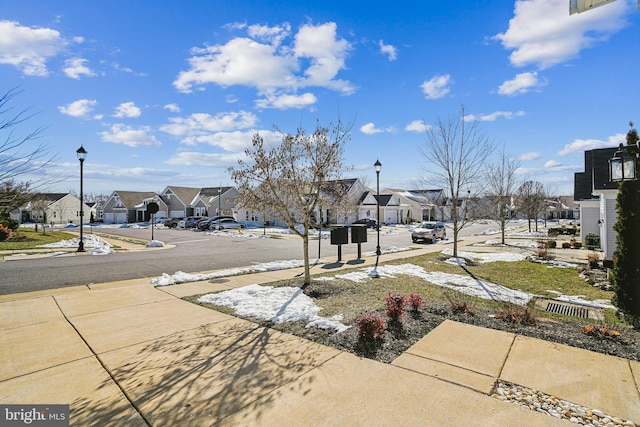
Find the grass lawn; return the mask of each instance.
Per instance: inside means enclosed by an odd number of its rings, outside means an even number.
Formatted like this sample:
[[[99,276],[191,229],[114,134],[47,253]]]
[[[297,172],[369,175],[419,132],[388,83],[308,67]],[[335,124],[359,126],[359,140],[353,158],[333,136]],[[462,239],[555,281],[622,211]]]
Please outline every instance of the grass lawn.
[[[386,309],[384,298],[389,293],[400,293],[406,295],[413,293],[421,295],[423,299],[441,304],[445,307],[465,303],[470,307],[497,312],[505,309],[507,303],[488,300],[463,294],[453,290],[434,285],[420,278],[408,275],[399,275],[393,279],[383,277],[360,283],[332,277],[336,274],[345,274],[344,270],[338,273],[312,277],[312,289],[308,292],[322,308],[320,315],[327,317],[338,314],[345,316],[343,323],[352,324],[364,313],[380,312]],[[426,270],[471,276],[512,289],[552,298],[558,296],[551,290],[567,295],[581,295],[584,300],[610,300],[612,292],[599,289],[584,282],[579,276],[579,271],[575,269],[550,267],[544,264],[527,261],[511,262],[496,262],[472,265],[462,267],[445,263],[442,254],[435,253],[409,258],[385,264],[412,264],[422,267]],[[564,317],[557,314],[536,310],[531,302],[529,308],[538,317],[557,319]],[[275,286],[301,286],[301,279],[277,282],[269,284]],[[606,322],[619,323],[611,310],[605,310]],[[287,323],[275,326],[277,329],[287,328]],[[194,303],[199,296],[186,298]],[[566,319],[584,323],[586,319]],[[331,281],[322,281],[321,277],[330,277]],[[219,310],[229,312],[224,307],[214,307]]]
[[[41,245],[58,242],[62,240],[68,240],[77,237],[76,235],[67,232],[46,230],[45,234],[43,235],[42,231],[35,232],[35,230],[26,228],[20,228],[15,232],[13,233],[13,237],[11,240],[0,242],[0,250],[16,250],[35,249]]]

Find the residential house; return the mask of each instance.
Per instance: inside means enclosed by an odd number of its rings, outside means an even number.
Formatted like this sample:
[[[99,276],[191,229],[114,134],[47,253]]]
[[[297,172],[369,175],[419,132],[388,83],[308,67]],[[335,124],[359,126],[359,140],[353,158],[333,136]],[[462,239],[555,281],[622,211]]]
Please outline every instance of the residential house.
[[[382,190],[382,194],[392,194],[397,197],[402,210],[399,213],[401,223],[407,223],[424,221],[441,220],[444,215],[444,209],[446,198],[443,190],[439,189],[429,190],[409,190],[390,188]]]
[[[156,198],[156,193],[152,192],[118,191],[114,191],[105,203],[102,210],[104,223],[110,224],[117,223],[115,224],[130,223],[138,221],[139,216],[138,212],[145,209],[144,201]]]
[[[392,194],[385,194],[381,193],[378,198],[377,192],[369,190],[362,194],[359,204],[359,218],[373,218],[384,224],[396,224],[401,223],[406,211],[408,211],[408,207],[405,205],[401,207],[399,197]],[[377,217],[378,200],[380,211],[380,218]]]
[[[616,245],[616,232],[612,229],[617,219],[616,206],[616,200],[618,189],[617,183],[610,181],[609,172],[609,161],[614,155],[618,148],[608,148],[585,151],[585,171],[574,174],[574,199],[579,206],[580,214],[580,222],[582,245],[586,244],[586,234],[594,233],[600,236],[601,249],[604,253],[604,259],[609,262],[613,259],[613,255]]]
[[[207,202],[201,193],[201,188],[187,187],[167,186],[159,196],[167,205],[168,213],[167,217],[174,218],[184,218],[190,216],[208,216],[208,206]]]
[[[150,222],[152,214],[148,211],[148,207],[149,203],[156,203],[158,206],[158,210],[155,214],[155,218],[167,217],[168,207],[162,198],[158,195],[154,193],[153,197],[148,197],[143,199],[141,203],[137,204],[135,207],[136,214],[135,218],[135,222]]]
[[[561,196],[547,201],[547,219],[560,219],[575,220],[579,218],[579,210],[572,196]]]
[[[219,186],[220,187],[207,187],[201,188],[200,193],[202,199],[206,202],[207,208],[208,216],[227,215],[236,217],[237,213],[237,198],[238,192],[236,188]],[[244,220],[241,218],[235,218],[238,220]]]
[[[79,198],[69,193],[39,193],[33,197],[31,201],[25,206],[19,209],[18,215],[12,215],[21,222],[27,222],[64,224],[71,223],[79,224],[81,203]],[[83,219],[87,223],[90,219],[90,213],[91,209],[86,203],[82,203],[82,208],[84,216]]]

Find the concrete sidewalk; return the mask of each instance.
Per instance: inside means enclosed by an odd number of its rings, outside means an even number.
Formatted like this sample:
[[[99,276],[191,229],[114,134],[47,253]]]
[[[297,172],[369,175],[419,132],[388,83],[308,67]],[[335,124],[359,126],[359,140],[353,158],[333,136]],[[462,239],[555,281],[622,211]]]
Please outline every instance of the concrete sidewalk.
[[[28,295],[3,296],[0,303],[0,403],[70,403],[72,425],[243,426],[427,425],[534,426],[568,425],[572,424],[489,396],[497,379],[529,387],[628,421],[640,422],[640,363],[512,334],[446,321],[390,364],[375,362],[267,328],[183,301],[178,297],[290,278],[301,272],[301,268],[226,278],[215,283],[201,282],[154,289],[148,279],[96,285]],[[385,261],[408,254],[383,255]],[[370,265],[375,260],[367,258],[362,265]]]

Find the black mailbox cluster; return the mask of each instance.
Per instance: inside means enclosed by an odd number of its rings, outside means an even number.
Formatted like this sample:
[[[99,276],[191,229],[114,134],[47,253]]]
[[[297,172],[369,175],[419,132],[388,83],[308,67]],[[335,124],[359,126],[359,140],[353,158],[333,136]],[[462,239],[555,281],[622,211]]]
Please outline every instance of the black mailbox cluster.
[[[330,233],[331,245],[338,245],[338,261],[341,261],[342,258],[341,245],[349,243],[349,232],[348,234],[349,227],[342,225],[332,225]],[[367,229],[365,225],[351,225],[351,243],[358,243],[358,259],[361,259],[361,243],[367,243]]]

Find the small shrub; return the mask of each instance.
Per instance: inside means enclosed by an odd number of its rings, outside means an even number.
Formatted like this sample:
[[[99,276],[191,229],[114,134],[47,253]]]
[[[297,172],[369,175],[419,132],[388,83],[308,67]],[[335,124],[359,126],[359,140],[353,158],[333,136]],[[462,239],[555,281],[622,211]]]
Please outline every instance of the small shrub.
[[[385,334],[384,321],[379,316],[372,314],[364,314],[356,320],[356,325],[358,329],[358,335],[359,339],[366,342],[370,342],[382,339]]]
[[[5,241],[11,238],[12,236],[12,231],[10,228],[3,226],[5,225],[0,224],[0,242],[3,241]]]
[[[8,217],[4,217],[0,219],[0,225],[1,225],[15,232],[19,228],[20,224],[18,221],[12,218]]]
[[[536,321],[534,316],[532,312],[526,307],[516,306],[518,305],[512,305],[498,312],[495,317],[502,320],[520,325],[535,325]]]
[[[422,308],[424,304],[421,295],[413,293],[410,293],[408,297],[408,304],[410,307],[412,312],[416,313]]]
[[[397,293],[388,293],[384,300],[387,305],[386,315],[389,316],[392,321],[397,321],[403,317],[403,308],[406,303],[406,299],[404,295]]]
[[[599,259],[597,255],[588,255],[587,259],[588,261],[588,265],[590,269],[598,269],[599,267]]]
[[[563,242],[562,244],[562,248],[564,249],[568,249],[571,248],[571,244],[568,242]]]
[[[582,332],[587,335],[599,338],[611,338],[616,339],[620,337],[620,332],[604,326],[599,327],[593,324],[589,324],[582,328]]]
[[[464,314],[475,315],[475,308],[466,294],[459,292],[453,291],[445,292],[445,296],[450,306],[451,312],[458,314]]]

